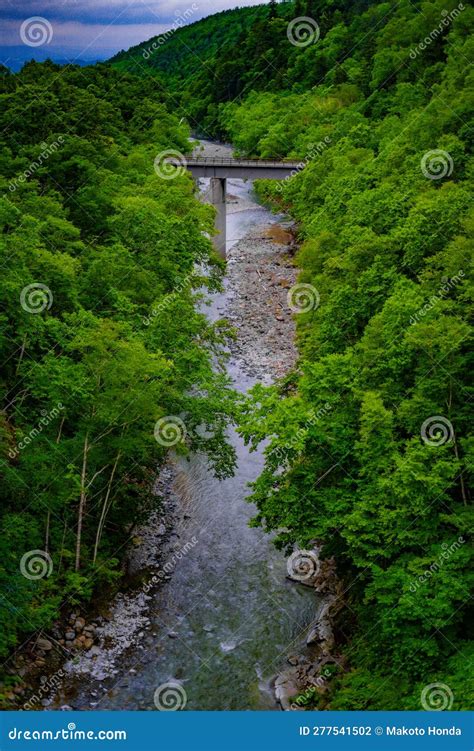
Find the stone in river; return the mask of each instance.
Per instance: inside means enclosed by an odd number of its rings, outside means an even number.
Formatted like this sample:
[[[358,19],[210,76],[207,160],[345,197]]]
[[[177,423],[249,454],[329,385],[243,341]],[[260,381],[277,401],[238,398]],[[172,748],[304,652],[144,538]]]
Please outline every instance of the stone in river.
[[[53,644],[48,640],[42,637],[37,639],[36,645],[39,649],[45,651],[49,651],[53,648]]]
[[[300,693],[297,674],[294,669],[289,669],[279,674],[275,681],[275,697],[280,704],[283,710],[287,711],[296,708],[291,700]]]

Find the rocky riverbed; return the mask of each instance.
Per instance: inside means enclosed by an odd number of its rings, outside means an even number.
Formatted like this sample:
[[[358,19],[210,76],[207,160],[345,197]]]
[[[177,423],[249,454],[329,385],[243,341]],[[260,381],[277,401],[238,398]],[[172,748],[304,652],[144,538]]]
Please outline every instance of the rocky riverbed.
[[[201,456],[187,464],[170,462],[158,477],[154,492],[162,499],[159,507],[142,527],[133,530],[126,566],[130,580],[142,583],[119,594],[102,612],[90,615],[71,611],[66,624],[57,624],[52,649],[42,649],[37,669],[46,673],[40,678],[41,694],[32,696],[41,707],[90,709],[101,708],[128,709],[153,708],[153,688],[164,682],[180,680],[188,687],[188,707],[200,709],[275,709],[275,699],[283,709],[300,708],[291,699],[310,690],[326,691],[328,670],[333,662],[332,620],[340,597],[333,567],[327,562],[318,567],[320,576],[309,582],[310,586],[288,582],[285,557],[275,551],[267,535],[246,525],[253,512],[245,502],[247,482],[257,477],[263,465],[263,455],[250,455],[237,435],[232,437],[239,463],[236,478],[218,483],[209,473]],[[249,184],[229,180],[227,268],[224,293],[213,296],[208,309],[209,318],[224,317],[234,325],[238,336],[231,346],[229,371],[238,390],[245,391],[256,382],[270,383],[285,375],[295,365],[294,318],[286,298],[297,277],[292,261],[295,248],[291,223],[259,206]],[[228,153],[228,147],[204,143],[205,155]],[[34,682],[17,700],[25,702],[34,690]],[[228,671],[233,669],[234,685],[227,686]]]
[[[245,239],[238,242],[228,252],[229,283],[228,288],[231,297],[227,315],[232,324],[237,328],[239,334],[231,349],[247,374],[264,382],[270,382],[283,376],[293,367],[296,359],[293,316],[287,302],[288,291],[294,285],[296,274],[291,258],[295,248],[289,224],[280,224],[270,227],[264,225],[256,227]]]

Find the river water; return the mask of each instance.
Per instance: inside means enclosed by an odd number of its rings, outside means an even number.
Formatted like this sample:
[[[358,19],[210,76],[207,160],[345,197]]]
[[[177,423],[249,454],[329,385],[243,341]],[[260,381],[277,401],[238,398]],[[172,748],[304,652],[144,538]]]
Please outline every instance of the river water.
[[[180,682],[188,710],[254,710],[277,709],[272,690],[272,678],[285,666],[288,655],[299,651],[304,643],[305,631],[314,617],[316,606],[315,592],[286,579],[286,557],[273,546],[268,534],[247,525],[256,510],[245,500],[249,493],[248,483],[257,478],[263,466],[262,451],[250,453],[237,433],[229,431],[229,439],[237,453],[237,470],[234,477],[219,482],[210,472],[203,457],[196,456],[178,461],[175,487],[180,497],[175,548],[183,551],[172,576],[154,595],[149,614],[152,625],[141,645],[125,657],[115,684],[99,690],[93,709],[155,709],[155,690],[169,682]],[[254,205],[251,182],[229,181],[228,191],[240,200],[228,218],[227,235],[229,249],[257,225],[269,225],[279,220],[267,210]],[[239,362],[231,361],[228,369],[236,389],[245,393],[256,381],[247,375]],[[230,293],[227,284],[224,292],[213,296],[207,309],[210,318],[224,314]],[[90,691],[80,689],[72,702],[75,708],[92,709]]]

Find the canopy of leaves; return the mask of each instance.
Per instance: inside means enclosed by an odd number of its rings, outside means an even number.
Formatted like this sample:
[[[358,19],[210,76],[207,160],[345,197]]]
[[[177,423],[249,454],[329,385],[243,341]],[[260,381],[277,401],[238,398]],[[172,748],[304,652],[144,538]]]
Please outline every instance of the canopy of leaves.
[[[93,588],[118,576],[120,555],[135,520],[151,506],[154,477],[169,448],[155,439],[155,424],[162,418],[179,418],[186,427],[176,451],[202,450],[220,477],[232,471],[234,458],[224,438],[234,398],[222,370],[213,366],[226,334],[222,327],[211,325],[195,305],[199,287],[218,287],[222,264],[215,256],[209,237],[213,232],[213,211],[198,201],[192,179],[186,174],[165,181],[154,171],[154,158],[165,149],[189,150],[188,130],[169,110],[155,83],[102,66],[87,69],[30,63],[19,74],[2,76],[0,120],[2,165],[0,208],[1,299],[0,330],[2,405],[0,420],[2,478],[0,522],[0,656],[35,629],[46,628],[62,607],[90,596]],[[33,550],[46,551],[51,560],[50,577],[29,578],[22,575],[22,555]]]
[[[306,168],[282,183],[261,182],[259,194],[290,213],[298,221],[300,281],[318,290],[320,306],[297,316],[300,359],[297,372],[283,384],[267,389],[258,386],[241,413],[241,431],[252,444],[267,440],[265,471],[254,485],[252,499],[259,509],[254,523],[277,533],[277,543],[286,548],[322,541],[325,555],[334,555],[346,585],[347,606],[340,632],[346,635],[349,670],[334,681],[334,688],[318,705],[338,709],[418,709],[423,686],[441,680],[455,694],[454,709],[473,707],[473,691],[466,683],[472,566],[469,544],[473,437],[469,434],[472,392],[472,335],[469,323],[472,312],[472,156],[473,68],[472,7],[443,0],[351,3],[318,1],[278,4],[263,20],[259,9],[242,9],[237,16],[222,17],[222,27],[230,30],[218,54],[209,47],[207,80],[203,69],[182,71],[182,103],[203,130],[225,136],[241,154],[258,157],[287,157],[300,160]],[[287,20],[303,14],[319,22],[320,40],[303,47],[287,42]],[[197,40],[219,17],[177,32],[169,50],[188,34]],[[448,440],[427,441],[425,420],[446,427]],[[160,52],[151,64],[160,67]]]

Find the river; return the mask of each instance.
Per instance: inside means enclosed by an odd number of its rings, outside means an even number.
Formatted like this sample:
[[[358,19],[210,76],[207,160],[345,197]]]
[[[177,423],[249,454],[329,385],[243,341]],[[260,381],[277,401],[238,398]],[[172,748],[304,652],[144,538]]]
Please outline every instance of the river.
[[[76,679],[74,688],[61,695],[76,709],[155,710],[156,690],[165,683],[179,683],[188,710],[253,710],[278,709],[271,686],[275,675],[285,666],[288,656],[303,649],[306,630],[315,616],[316,602],[314,591],[286,579],[286,557],[275,548],[268,534],[247,524],[256,511],[247,501],[248,483],[256,479],[264,465],[262,451],[250,453],[240,437],[231,429],[229,439],[237,453],[237,471],[232,478],[220,481],[213,476],[200,455],[177,461],[175,489],[179,497],[175,547],[182,552],[171,577],[154,594],[148,613],[151,623],[141,644],[124,655],[114,680],[103,683]],[[259,241],[254,237],[282,219],[256,203],[251,182],[229,181],[230,202],[227,228],[229,268],[224,291],[208,299],[207,314],[214,319],[226,313],[236,294],[232,276],[240,272],[234,250]],[[249,369],[244,355],[230,360],[229,371],[235,388],[244,393],[263,375]],[[216,153],[212,144],[205,144],[206,153]],[[275,253],[282,254],[282,247],[275,245]],[[265,248],[271,250],[271,241],[266,240]],[[268,381],[272,374],[264,373],[263,378]]]

